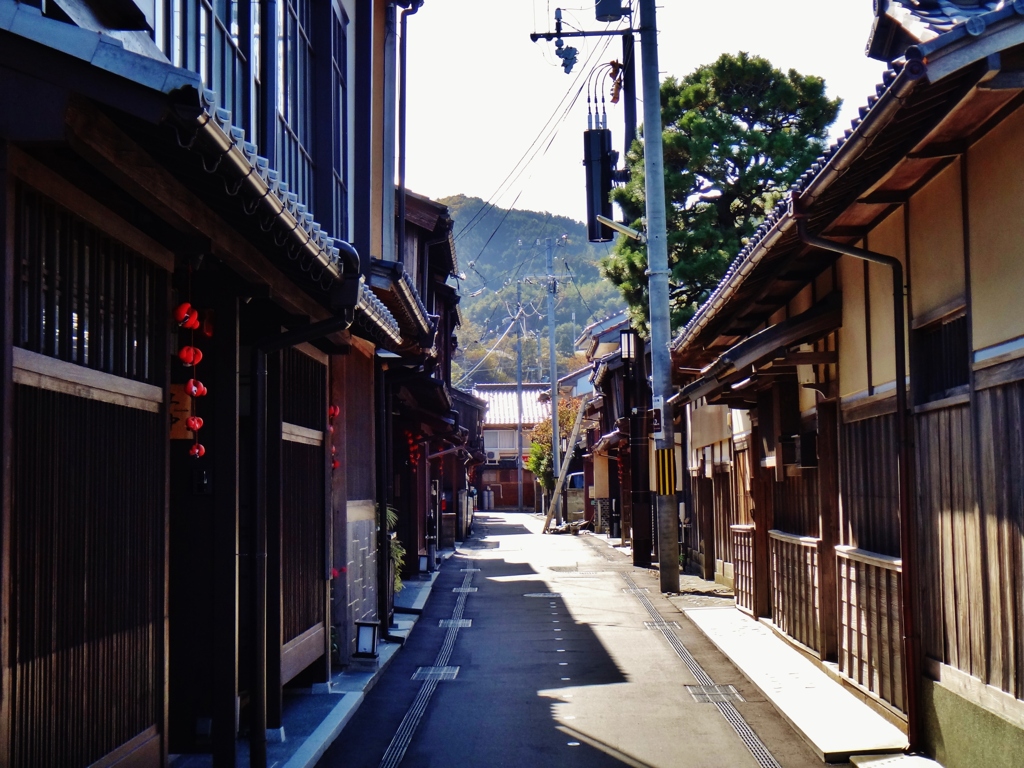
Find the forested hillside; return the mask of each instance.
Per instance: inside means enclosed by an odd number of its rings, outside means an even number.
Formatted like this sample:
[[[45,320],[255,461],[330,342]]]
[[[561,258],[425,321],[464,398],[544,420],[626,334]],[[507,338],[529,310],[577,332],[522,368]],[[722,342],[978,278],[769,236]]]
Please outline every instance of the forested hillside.
[[[475,382],[515,381],[516,372],[515,331],[512,320],[515,313],[517,283],[521,284],[525,319],[523,363],[525,381],[548,380],[548,339],[546,305],[546,237],[554,242],[554,273],[558,282],[555,311],[559,377],[584,364],[582,358],[573,358],[573,343],[584,327],[594,321],[622,310],[625,305],[614,285],[601,278],[597,262],[610,252],[611,244],[589,244],[584,224],[547,213],[486,207],[481,199],[459,195],[440,200],[452,210],[459,268],[467,277],[460,286],[463,321],[453,382],[465,390]],[[460,378],[474,369],[491,349],[494,350],[475,371],[460,382]]]

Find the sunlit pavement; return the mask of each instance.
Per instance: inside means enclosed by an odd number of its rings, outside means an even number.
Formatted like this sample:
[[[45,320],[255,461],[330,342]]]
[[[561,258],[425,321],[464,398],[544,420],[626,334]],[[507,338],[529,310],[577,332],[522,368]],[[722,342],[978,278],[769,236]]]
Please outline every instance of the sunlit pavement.
[[[326,766],[613,766],[715,766],[821,766],[821,762],[747,680],[658,591],[657,573],[632,567],[627,557],[596,537],[539,535],[542,520],[529,514],[488,512],[477,515],[474,537],[445,563],[410,639],[319,765]],[[700,704],[686,686],[734,686],[737,693]],[[431,673],[453,679],[429,680]]]

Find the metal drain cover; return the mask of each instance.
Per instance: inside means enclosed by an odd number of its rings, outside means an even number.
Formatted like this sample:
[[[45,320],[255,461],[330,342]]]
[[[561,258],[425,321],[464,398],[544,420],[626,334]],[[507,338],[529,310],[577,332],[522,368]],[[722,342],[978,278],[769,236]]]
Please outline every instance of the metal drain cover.
[[[563,596],[562,593],[527,593],[522,596],[529,598],[558,598]]]
[[[743,702],[744,700],[733,685],[687,685],[686,688],[696,702],[701,703],[729,703]]]
[[[645,594],[649,593],[649,588],[634,587],[636,588],[626,588],[622,591],[627,594]]]
[[[434,680],[453,680],[457,677],[460,667],[456,666],[443,666],[439,667],[419,667],[413,675],[411,679],[415,681]]]
[[[679,624],[674,621],[668,621],[662,620],[653,622],[645,621],[644,624],[645,628],[653,630],[659,630],[669,628],[679,629]]]
[[[457,588],[453,588],[452,593],[474,593],[478,591],[478,587],[459,587]]]
[[[439,628],[468,628],[472,626],[472,620],[468,619],[444,619],[439,621]]]

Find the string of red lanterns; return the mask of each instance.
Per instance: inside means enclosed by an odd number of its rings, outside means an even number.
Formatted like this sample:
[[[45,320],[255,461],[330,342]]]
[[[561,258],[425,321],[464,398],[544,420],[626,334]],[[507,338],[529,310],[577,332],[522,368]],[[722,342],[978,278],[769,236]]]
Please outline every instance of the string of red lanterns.
[[[199,311],[191,304],[191,267],[188,282],[188,300],[178,305],[174,312],[174,319],[180,327],[190,332],[190,343],[181,347],[178,353],[179,360],[185,367],[193,369],[193,377],[187,380],[185,387],[190,397],[190,415],[186,420],[186,426],[193,433],[194,441],[189,450],[189,455],[196,459],[205,456],[206,449],[199,441],[199,431],[203,426],[203,419],[196,414],[196,399],[205,396],[208,392],[207,388],[195,375],[197,367],[203,358],[202,350],[195,346],[195,331],[200,328]],[[204,328],[204,335],[210,336],[209,328]]]

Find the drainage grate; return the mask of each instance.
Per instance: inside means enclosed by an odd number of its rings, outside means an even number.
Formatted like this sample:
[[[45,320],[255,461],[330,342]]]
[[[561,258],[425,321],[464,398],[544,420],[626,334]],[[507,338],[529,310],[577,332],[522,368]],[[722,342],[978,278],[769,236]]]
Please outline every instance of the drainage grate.
[[[649,593],[649,588],[632,587],[634,588],[629,588],[623,589],[623,592],[627,594],[632,594],[636,595]]]
[[[744,700],[733,685],[687,685],[686,688],[696,702],[701,703],[710,703],[743,702]]]
[[[465,568],[460,570],[460,572],[467,573],[473,573],[480,572],[480,568]]]
[[[452,593],[474,593],[478,591],[478,587],[460,587],[458,588],[453,588]]]
[[[463,545],[463,549],[477,550],[482,549],[496,549],[500,547],[501,543],[500,541],[472,541]]]
[[[453,680],[457,677],[460,667],[456,666],[442,666],[438,667],[419,667],[413,675],[411,679],[415,681],[436,680]]]
[[[680,658],[701,685],[686,687],[706,691],[714,689],[721,693],[722,689],[731,689],[733,686],[717,686],[667,624],[643,589],[639,589],[628,573],[622,573],[623,578],[631,587],[623,591],[636,595],[654,621],[654,628],[659,629]],[[743,718],[729,698],[709,699],[709,702],[714,704],[730,724],[761,768],[782,768]]]
[[[658,621],[649,622],[645,621],[644,625],[646,629],[654,630],[673,629],[678,629],[680,628],[678,623],[673,621],[658,620]]]
[[[562,593],[527,593],[523,595],[526,598],[559,598],[563,596]]]
[[[734,729],[757,762],[763,768],[781,768],[781,766],[763,743],[753,731],[731,702],[716,703],[717,708]]]
[[[472,626],[472,620],[466,619],[444,619],[439,621],[439,628],[468,628]]]

